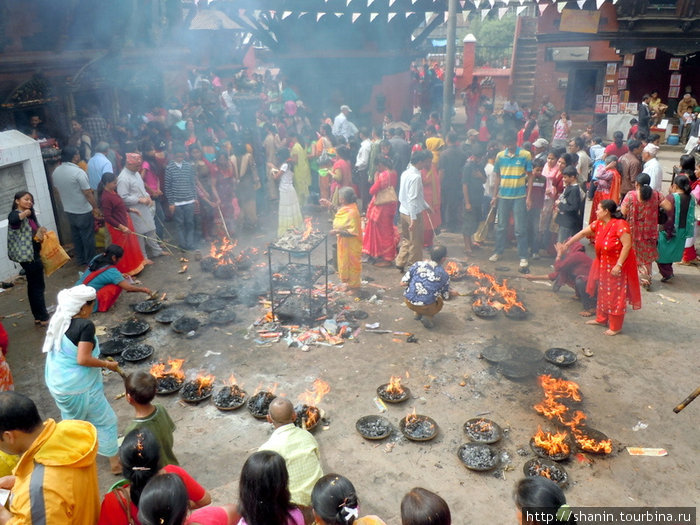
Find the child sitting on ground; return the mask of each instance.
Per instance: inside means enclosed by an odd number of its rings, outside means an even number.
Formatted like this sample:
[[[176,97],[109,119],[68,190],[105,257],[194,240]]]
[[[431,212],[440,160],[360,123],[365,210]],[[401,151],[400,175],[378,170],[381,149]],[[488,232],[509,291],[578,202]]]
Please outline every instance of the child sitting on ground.
[[[173,433],[175,429],[175,425],[163,405],[152,403],[156,393],[156,379],[149,373],[142,371],[138,371],[128,375],[125,381],[126,399],[134,408],[136,416],[124,432],[125,435],[137,428],[148,428],[156,438],[160,446],[160,469],[166,465],[180,465],[173,451]]]

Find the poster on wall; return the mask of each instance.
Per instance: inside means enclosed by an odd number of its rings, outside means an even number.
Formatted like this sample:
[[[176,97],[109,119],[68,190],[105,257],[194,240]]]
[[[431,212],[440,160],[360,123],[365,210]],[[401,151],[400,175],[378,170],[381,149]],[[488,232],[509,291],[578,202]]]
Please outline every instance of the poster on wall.
[[[674,86],[676,87],[670,87],[669,90],[668,98],[678,98],[679,94],[680,87],[678,86]]]
[[[627,102],[627,110],[630,112],[636,113],[638,110],[638,105],[636,102],[634,103]]]
[[[603,96],[610,96],[611,91],[609,87],[604,87],[603,90]]]
[[[616,114],[619,112],[619,108],[618,104],[611,104],[610,109],[610,113]]]
[[[675,57],[670,59],[669,66],[669,70],[673,71],[677,71],[680,70],[681,60],[681,58],[675,58]]]
[[[619,73],[619,79],[627,79],[628,77],[629,71],[629,67],[624,67],[624,66],[620,68]]]
[[[618,80],[618,90],[623,90],[627,89],[627,79],[622,79]]]
[[[646,48],[645,59],[648,60],[656,60],[657,48],[653,47],[648,47]]]
[[[601,101],[600,103],[596,102],[594,112],[597,113],[604,113],[603,108],[603,104]]]
[[[616,74],[617,70],[617,64],[615,63],[608,63],[606,67],[606,76],[612,76]]]
[[[625,102],[621,102],[620,104],[619,102],[619,112],[622,113],[623,113],[627,111],[627,105]]]
[[[623,65],[627,67],[631,67],[634,66],[635,55],[633,54],[625,54],[624,57]]]
[[[610,113],[610,111],[611,105],[608,103],[604,104],[603,105],[603,112],[606,113]]]
[[[681,74],[677,73],[671,75],[670,84],[671,87],[679,87],[681,83]]]
[[[596,101],[595,99],[596,104],[602,104],[603,102],[603,96],[602,94],[598,94],[597,96],[596,94]]]

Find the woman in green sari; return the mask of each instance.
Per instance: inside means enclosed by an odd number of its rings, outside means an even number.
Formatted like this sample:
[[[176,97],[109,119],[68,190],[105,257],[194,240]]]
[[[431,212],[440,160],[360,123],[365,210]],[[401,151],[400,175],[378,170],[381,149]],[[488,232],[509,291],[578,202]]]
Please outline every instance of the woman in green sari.
[[[658,254],[657,264],[662,276],[661,281],[666,282],[672,279],[674,275],[672,264],[681,261],[683,254],[686,239],[693,236],[694,226],[694,200],[690,194],[690,181],[686,175],[679,175],[674,178],[671,188],[671,193],[665,198],[674,206],[668,214],[668,219],[659,236],[658,243]]]

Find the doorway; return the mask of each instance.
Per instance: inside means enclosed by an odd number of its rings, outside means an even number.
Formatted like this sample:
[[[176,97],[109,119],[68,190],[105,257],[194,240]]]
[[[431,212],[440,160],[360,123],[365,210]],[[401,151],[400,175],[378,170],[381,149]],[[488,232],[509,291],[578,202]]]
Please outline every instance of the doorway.
[[[592,113],[595,108],[595,101],[596,95],[599,91],[599,77],[601,77],[603,72],[602,68],[576,68],[570,70],[567,89],[566,106],[570,112],[581,112]]]

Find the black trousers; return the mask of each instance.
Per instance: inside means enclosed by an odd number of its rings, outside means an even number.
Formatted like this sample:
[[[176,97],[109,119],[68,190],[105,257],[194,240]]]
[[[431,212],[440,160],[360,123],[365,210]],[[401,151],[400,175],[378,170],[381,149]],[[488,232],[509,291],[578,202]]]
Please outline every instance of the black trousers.
[[[597,300],[596,296],[591,296],[586,292],[587,282],[587,278],[581,276],[577,276],[575,283],[575,289],[578,295],[585,310],[593,310],[596,306]]]
[[[44,295],[45,293],[44,268],[40,258],[33,261],[20,263],[25,272],[27,281],[27,290],[30,307],[35,320],[42,321],[46,321],[50,318],[46,308]]]

